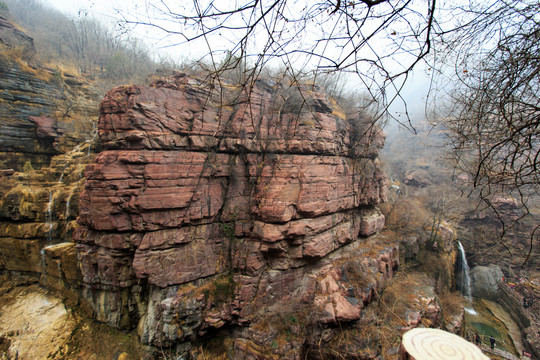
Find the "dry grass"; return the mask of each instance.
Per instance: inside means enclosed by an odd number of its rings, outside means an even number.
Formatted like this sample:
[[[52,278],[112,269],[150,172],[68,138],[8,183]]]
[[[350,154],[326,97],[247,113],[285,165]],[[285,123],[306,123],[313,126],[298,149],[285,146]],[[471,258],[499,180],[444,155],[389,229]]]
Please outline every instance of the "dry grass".
[[[347,116],[344,109],[341,108],[338,104],[334,98],[330,98],[330,102],[332,106],[332,115],[333,115],[341,119],[346,119]]]
[[[444,322],[447,322],[453,315],[460,314],[463,310],[463,296],[459,293],[449,292],[440,297],[439,298],[440,304],[442,309]]]
[[[413,305],[418,296],[418,289],[423,285],[425,285],[425,278],[422,274],[416,273],[408,273],[395,277],[393,283],[384,290],[380,305],[383,313],[386,312],[386,316],[390,321],[392,323],[398,326],[408,325],[402,317]]]
[[[48,68],[54,69],[64,77],[67,76],[72,77],[79,78],[79,70],[77,66],[75,64],[66,62],[65,61],[59,62],[49,62],[44,62],[44,66]]]
[[[30,66],[27,60],[24,60],[24,49],[21,47],[10,48],[6,47],[2,47],[0,50],[0,59],[6,61],[13,62],[19,65],[22,71],[29,73],[33,75],[37,78],[44,81],[51,81],[53,78],[53,74],[50,72],[39,68],[35,68]]]
[[[378,206],[386,217],[386,228],[397,232],[401,234],[407,234],[417,232],[428,224],[432,216],[430,212],[425,207],[423,203],[417,198],[399,198],[399,200],[393,203],[385,203]]]
[[[318,344],[310,350],[310,353],[325,360],[342,359],[370,359],[375,358],[380,355],[385,359],[393,359],[397,358],[393,352],[400,343],[401,339],[401,333],[393,326],[387,322],[380,319],[376,313],[371,315],[377,320],[367,324],[347,327],[343,325],[338,328],[331,329],[327,329],[321,334],[321,338]]]
[[[232,359],[233,351],[234,340],[229,337],[223,337],[219,336],[211,339],[205,343],[196,347],[196,348],[191,351],[191,357],[195,360],[225,360]]]
[[[360,261],[349,261],[342,266],[343,270],[349,282],[354,284],[361,289],[363,289],[374,282],[373,276],[369,277],[367,275],[372,275],[368,270],[363,267]]]

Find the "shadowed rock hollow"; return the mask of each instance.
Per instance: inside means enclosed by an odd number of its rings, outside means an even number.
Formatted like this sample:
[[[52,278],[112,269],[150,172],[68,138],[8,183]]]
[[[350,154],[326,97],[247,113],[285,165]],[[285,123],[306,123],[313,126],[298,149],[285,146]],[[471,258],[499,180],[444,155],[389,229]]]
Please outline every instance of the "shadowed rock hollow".
[[[361,310],[392,275],[397,263],[397,252],[394,246],[381,246],[367,256],[366,238],[384,227],[384,217],[375,205],[385,200],[385,178],[376,155],[384,142],[383,132],[358,119],[345,119],[342,110],[316,87],[301,88],[305,101],[292,106],[283,99],[283,86],[260,80],[248,88],[229,86],[214,88],[183,74],[154,82],[151,86],[122,86],[109,91],[100,105],[99,134],[104,149],[86,170],[86,182],[80,203],[80,227],[75,234],[84,283],[83,296],[90,302],[98,319],[120,327],[138,327],[142,342],[157,346],[177,346],[177,352],[185,349],[184,345],[218,329],[226,329],[234,340],[235,358],[277,353],[284,358],[299,357],[310,326],[357,320],[361,317]],[[298,340],[288,339],[288,346],[276,346],[282,333],[274,322],[284,314],[294,314]]]

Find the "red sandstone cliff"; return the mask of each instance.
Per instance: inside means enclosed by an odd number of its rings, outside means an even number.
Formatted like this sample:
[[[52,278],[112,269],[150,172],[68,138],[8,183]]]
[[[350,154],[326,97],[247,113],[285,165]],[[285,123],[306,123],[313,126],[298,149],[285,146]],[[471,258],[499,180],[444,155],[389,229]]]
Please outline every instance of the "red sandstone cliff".
[[[150,86],[127,86],[115,88],[107,94],[101,105],[99,133],[104,150],[87,169],[85,190],[81,193],[79,228],[76,237],[85,286],[82,293],[92,305],[98,319],[122,327],[138,326],[142,342],[158,346],[179,346],[198,339],[212,329],[225,328],[233,329],[235,356],[264,358],[266,352],[286,358],[298,358],[307,335],[283,348],[274,347],[280,333],[262,329],[270,318],[289,313],[309,312],[299,333],[312,326],[359,319],[363,307],[392,274],[397,262],[397,253],[394,247],[379,246],[375,255],[366,256],[366,238],[384,227],[384,218],[375,205],[385,200],[385,176],[379,166],[377,155],[385,140],[378,129],[356,119],[345,119],[337,107],[316,87],[301,89],[306,102],[291,112],[282,99],[283,86],[258,80],[248,89],[227,86],[217,89],[182,74],[158,81]],[[363,283],[348,278],[346,268],[362,275]]]

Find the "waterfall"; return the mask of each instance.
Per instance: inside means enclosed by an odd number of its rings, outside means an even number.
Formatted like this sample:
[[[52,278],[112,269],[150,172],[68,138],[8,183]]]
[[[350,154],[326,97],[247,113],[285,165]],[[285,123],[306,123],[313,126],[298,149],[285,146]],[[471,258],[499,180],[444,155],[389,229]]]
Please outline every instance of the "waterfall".
[[[52,240],[53,222],[53,212],[52,212],[54,197],[53,199],[53,194],[52,190],[50,190],[49,195],[49,201],[47,207],[46,216],[46,220],[48,228],[47,238],[49,244]]]
[[[87,141],[89,145],[88,147],[87,156],[90,156],[91,154],[91,146],[95,139],[98,134],[98,131],[96,127],[96,123],[94,121],[92,124],[93,129],[92,130],[92,137],[88,140]]]
[[[469,266],[467,262],[465,251],[461,242],[458,240],[458,246],[460,254],[461,265],[460,278],[461,282],[460,283],[461,292],[470,300],[472,300],[471,291],[471,285],[470,270]]]
[[[70,203],[72,196],[73,196],[75,187],[72,187],[66,200],[65,220],[67,222],[70,215]]]
[[[40,268],[42,276],[42,277],[41,278],[44,283],[45,286],[46,284],[46,277],[43,276],[46,272],[46,260],[45,251],[45,247],[40,250]]]

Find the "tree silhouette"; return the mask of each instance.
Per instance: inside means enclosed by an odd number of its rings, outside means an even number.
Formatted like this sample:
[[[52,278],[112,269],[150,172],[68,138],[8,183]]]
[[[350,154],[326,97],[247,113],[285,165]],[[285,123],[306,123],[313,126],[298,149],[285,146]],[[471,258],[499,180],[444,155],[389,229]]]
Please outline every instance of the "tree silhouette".
[[[525,215],[529,213],[528,205],[531,199],[538,195],[540,180],[540,59],[540,2],[531,0],[499,1],[475,4],[459,8],[455,14],[463,23],[446,36],[444,46],[441,50],[445,57],[455,64],[452,79],[454,86],[449,93],[448,106],[436,121],[444,127],[452,150],[451,158],[456,168],[470,176],[474,193],[498,213],[498,209],[493,202],[494,196],[513,196],[520,201]],[[499,216],[503,223],[503,234],[514,224]],[[539,224],[532,228],[530,242],[531,250]]]
[[[248,64],[244,78],[249,82],[257,78],[266,66],[280,66],[296,79],[308,73],[314,79],[320,74],[339,71],[354,74],[365,89],[378,104],[379,113],[383,113],[390,103],[400,98],[400,91],[414,67],[430,53],[435,27],[435,0],[420,3],[409,0],[396,2],[383,0],[341,1],[322,0],[317,2],[278,0],[250,0],[230,2],[220,2],[208,0],[192,0],[189,4],[163,0],[148,0],[145,11],[119,11],[124,19],[124,25],[149,26],[168,39],[167,46],[194,44],[193,48],[201,50],[198,54],[209,63],[214,77],[218,77],[225,71],[235,67],[242,61]],[[222,61],[226,57],[237,61]]]

